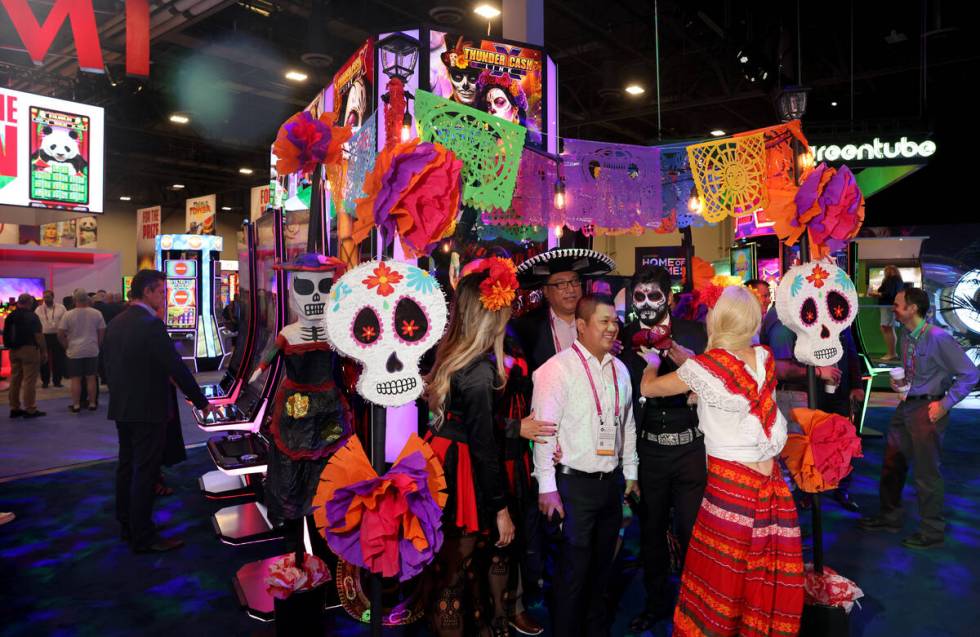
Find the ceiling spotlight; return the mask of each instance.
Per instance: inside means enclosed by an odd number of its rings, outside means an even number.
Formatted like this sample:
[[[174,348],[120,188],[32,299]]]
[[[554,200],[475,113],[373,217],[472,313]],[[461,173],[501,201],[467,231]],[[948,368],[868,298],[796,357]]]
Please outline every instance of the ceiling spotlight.
[[[187,115],[182,114],[178,113],[170,114],[169,121],[176,124],[181,124],[181,125],[189,123],[190,119]]]
[[[474,13],[488,20],[491,20],[497,17],[501,14],[500,10],[493,6],[485,3],[481,3],[474,8]]]
[[[245,175],[250,175],[254,173],[253,169],[245,167],[243,167],[239,169],[239,173]]]
[[[222,205],[221,210],[226,211],[231,211],[232,209],[232,207],[228,206],[223,206]]]
[[[726,135],[725,131],[720,129],[717,129],[710,131],[710,135],[714,137],[720,137]]]
[[[626,86],[624,90],[629,94],[635,96],[641,95],[641,94],[645,93],[645,89],[641,86],[637,84],[631,84]]]
[[[838,106],[838,102],[837,101],[833,101],[829,104],[833,107],[837,107]]]
[[[285,79],[296,82],[305,82],[308,78],[307,74],[295,70],[291,70],[285,73]]]
[[[181,190],[185,188],[185,184],[174,184],[170,187],[174,190]]]
[[[131,196],[121,196],[118,198],[122,201],[131,201]]]

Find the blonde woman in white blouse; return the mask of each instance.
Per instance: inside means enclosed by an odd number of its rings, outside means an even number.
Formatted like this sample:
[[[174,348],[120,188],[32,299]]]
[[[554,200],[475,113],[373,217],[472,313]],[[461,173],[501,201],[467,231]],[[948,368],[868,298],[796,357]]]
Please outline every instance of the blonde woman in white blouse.
[[[674,618],[674,636],[681,637],[692,635],[797,634],[803,603],[803,568],[796,508],[774,459],[787,440],[786,423],[776,406],[774,360],[768,348],[751,345],[761,321],[757,300],[748,289],[727,287],[707,317],[708,347],[704,354],[689,359],[674,373],[658,377],[659,359],[651,356],[641,384],[641,393],[648,398],[692,392],[697,395],[699,425],[704,434],[708,461],[708,483],[685,559],[681,590]]]

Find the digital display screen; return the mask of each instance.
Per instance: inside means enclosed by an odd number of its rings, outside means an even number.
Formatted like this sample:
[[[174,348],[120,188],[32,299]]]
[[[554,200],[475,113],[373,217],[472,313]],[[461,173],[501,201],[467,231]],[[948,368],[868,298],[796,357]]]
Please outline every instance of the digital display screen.
[[[197,261],[192,259],[184,260],[165,260],[165,273],[168,278],[196,278],[197,274]]]
[[[899,267],[898,269],[904,284],[919,288],[922,288],[922,281],[921,268],[917,267]],[[878,267],[869,267],[868,272],[869,276],[868,287],[868,291],[877,291],[883,282],[885,265]]]
[[[731,274],[740,278],[743,282],[751,279],[756,278],[756,270],[754,245],[741,248],[735,248],[731,250]]]
[[[104,109],[84,104],[0,88],[0,205],[43,208],[95,213],[103,213],[104,185]]]
[[[27,292],[37,299],[42,299],[45,286],[45,279],[41,278],[25,277],[0,277],[0,302],[5,302],[11,298],[15,299],[21,294]]]
[[[197,283],[195,279],[167,279],[167,326],[176,329],[192,329],[196,328],[197,308]]]

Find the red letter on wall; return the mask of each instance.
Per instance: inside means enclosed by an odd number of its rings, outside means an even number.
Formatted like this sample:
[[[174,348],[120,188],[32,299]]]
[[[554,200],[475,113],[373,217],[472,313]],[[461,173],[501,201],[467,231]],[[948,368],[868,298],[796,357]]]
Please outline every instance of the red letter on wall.
[[[30,57],[35,64],[41,64],[60,28],[66,19],[70,21],[79,61],[80,68],[85,71],[103,73],[104,67],[94,13],[91,0],[56,0],[43,26],[39,25],[26,0],[0,0],[6,9],[16,30],[28,51]]]

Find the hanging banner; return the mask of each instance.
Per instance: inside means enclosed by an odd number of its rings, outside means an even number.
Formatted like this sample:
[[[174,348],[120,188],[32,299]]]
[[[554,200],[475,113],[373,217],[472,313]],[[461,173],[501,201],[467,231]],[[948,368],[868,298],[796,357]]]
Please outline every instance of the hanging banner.
[[[160,232],[162,210],[159,205],[146,208],[137,209],[136,240],[137,244],[137,271],[144,269],[155,269],[155,238]]]
[[[213,194],[195,198],[190,198],[186,200],[186,232],[189,234],[202,234],[213,235],[215,234],[216,195]]]
[[[350,58],[333,78],[333,110],[338,116],[338,125],[349,126],[356,130],[361,126],[373,110],[370,99],[374,74],[374,41],[372,37]]]
[[[77,240],[76,245],[80,248],[97,248],[97,218],[93,216],[89,216],[77,220]]]
[[[250,219],[254,222],[259,219],[265,210],[270,206],[271,200],[271,192],[270,185],[264,185],[251,188],[250,195]]]
[[[76,220],[57,222],[42,225],[40,231],[40,243],[42,246],[55,247],[76,247]]]

